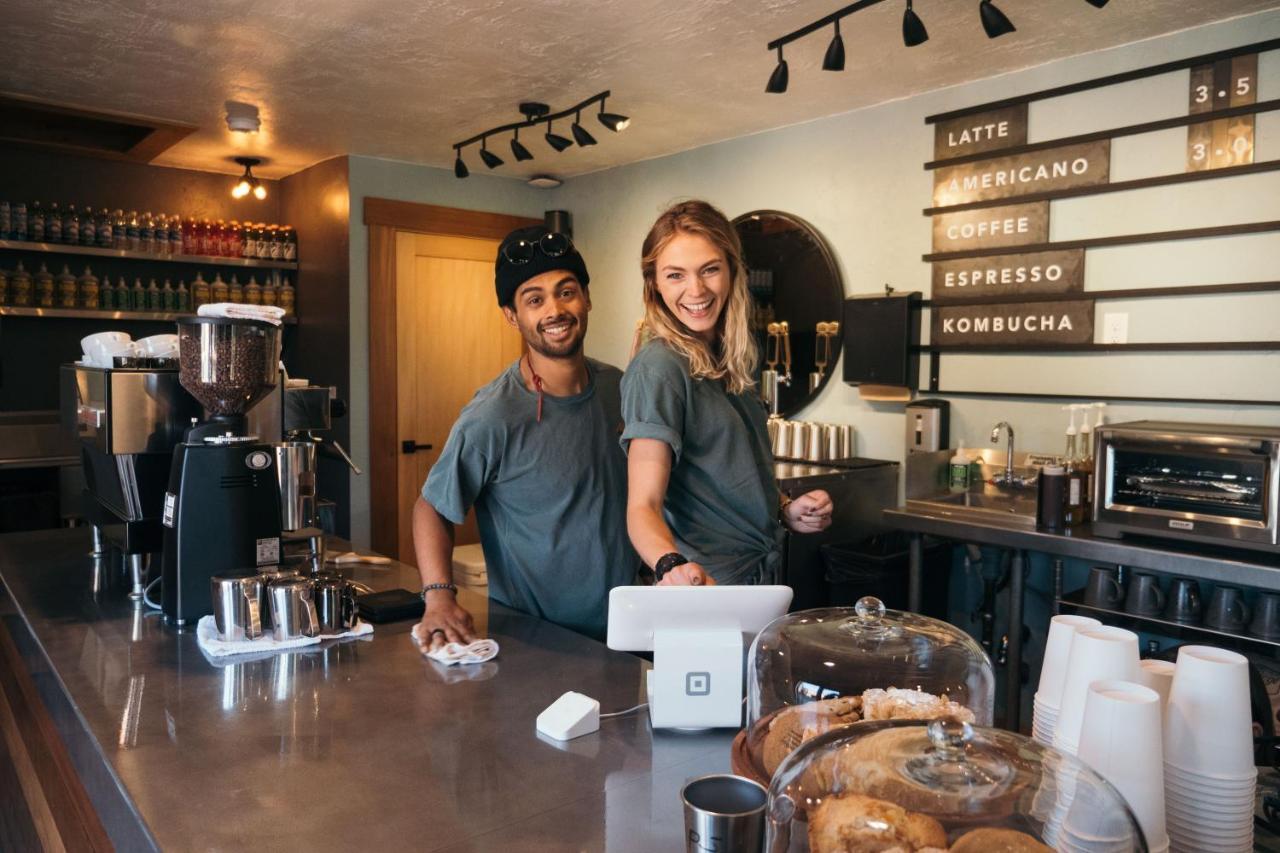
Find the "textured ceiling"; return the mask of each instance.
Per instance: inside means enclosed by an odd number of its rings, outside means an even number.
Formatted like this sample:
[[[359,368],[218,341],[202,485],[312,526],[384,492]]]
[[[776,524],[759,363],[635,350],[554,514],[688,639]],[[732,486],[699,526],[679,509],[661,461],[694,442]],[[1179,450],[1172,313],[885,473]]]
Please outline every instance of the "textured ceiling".
[[[635,119],[625,134],[613,135],[593,120],[588,127],[602,144],[556,154],[540,138],[524,139],[537,159],[517,166],[504,141],[492,146],[509,162],[496,173],[526,176],[543,172],[565,177],[661,155],[1279,6],[1278,0],[1114,0],[1102,11],[1081,0],[997,0],[1019,31],[992,42],[984,39],[972,0],[915,0],[932,40],[911,50],[900,44],[902,0],[889,0],[846,19],[843,30],[848,60],[845,73],[823,73],[819,67],[829,36],[818,32],[787,50],[792,87],[786,96],[766,95],[763,90],[774,61],[765,43],[840,7],[839,0],[221,0],[5,0],[0,45],[0,90],[19,95],[194,124],[199,130],[155,161],[167,165],[234,173],[231,155],[252,154],[268,157],[263,176],[280,177],[346,152],[450,167],[452,142],[517,118],[516,103],[533,98],[560,108],[607,88],[615,93],[608,106]],[[253,137],[227,132],[223,117],[227,99],[260,106],[264,129]],[[472,149],[468,161],[473,171],[484,171]]]

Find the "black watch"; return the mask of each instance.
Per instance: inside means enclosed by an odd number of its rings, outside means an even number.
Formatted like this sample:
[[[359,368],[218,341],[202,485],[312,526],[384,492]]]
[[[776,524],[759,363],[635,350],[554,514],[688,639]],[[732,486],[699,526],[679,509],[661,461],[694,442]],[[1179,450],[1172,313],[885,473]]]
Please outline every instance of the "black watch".
[[[656,562],[654,566],[655,576],[657,581],[661,581],[666,573],[678,566],[688,563],[688,559],[678,552],[671,552],[660,557]]]

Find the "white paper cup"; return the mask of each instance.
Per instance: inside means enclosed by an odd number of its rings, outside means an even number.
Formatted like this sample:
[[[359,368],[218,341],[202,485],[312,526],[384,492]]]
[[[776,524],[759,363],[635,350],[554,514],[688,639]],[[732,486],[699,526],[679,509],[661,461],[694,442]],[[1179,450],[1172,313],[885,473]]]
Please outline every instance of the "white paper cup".
[[[1195,774],[1228,781],[1246,778],[1255,774],[1247,658],[1234,652],[1207,646],[1184,646],[1180,651],[1165,715],[1165,760],[1176,768]]]
[[[1046,642],[1036,700],[1045,707],[1056,711],[1060,709],[1062,695],[1073,636],[1077,630],[1101,626],[1101,622],[1091,617],[1071,615],[1059,615],[1052,618]]]
[[[1062,705],[1055,732],[1054,747],[1074,755],[1078,749],[1089,685],[1098,680],[1135,681],[1138,669],[1138,637],[1134,632],[1107,626],[1078,630],[1073,634],[1062,696]]]
[[[1137,818],[1147,838],[1162,838],[1165,834],[1164,768],[1161,731],[1161,701],[1157,692],[1133,681],[1093,681],[1088,690],[1077,757],[1098,772],[1122,794]]]
[[[1176,667],[1174,663],[1167,661],[1152,659],[1143,659],[1139,664],[1138,683],[1155,691],[1160,695],[1162,709],[1167,703]]]

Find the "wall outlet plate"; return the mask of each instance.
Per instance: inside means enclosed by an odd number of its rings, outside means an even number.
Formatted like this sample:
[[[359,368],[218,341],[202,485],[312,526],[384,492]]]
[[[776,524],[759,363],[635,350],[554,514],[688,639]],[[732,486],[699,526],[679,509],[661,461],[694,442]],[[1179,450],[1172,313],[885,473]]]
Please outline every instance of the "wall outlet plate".
[[[1124,344],[1128,342],[1128,313],[1105,313],[1103,319],[1103,344]]]

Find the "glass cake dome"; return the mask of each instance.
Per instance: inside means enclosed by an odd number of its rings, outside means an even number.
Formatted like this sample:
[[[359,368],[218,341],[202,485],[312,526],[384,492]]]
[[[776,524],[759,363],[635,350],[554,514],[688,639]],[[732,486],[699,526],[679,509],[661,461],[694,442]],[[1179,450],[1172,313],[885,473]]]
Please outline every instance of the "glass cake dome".
[[[1121,853],[1149,850],[1139,824],[1120,794],[1096,773],[1074,758],[1016,733],[950,721],[893,720],[867,723],[826,732],[806,742],[781,763],[768,790],[766,849],[772,853],[856,853],[893,850],[905,853],[1048,853],[1052,850]]]
[[[879,599],[864,596],[854,607],[803,610],[778,618],[757,635],[748,657],[747,692],[747,729],[733,745],[734,771],[766,784],[786,756],[803,743],[830,730],[866,720],[907,719],[920,720],[943,719],[980,725],[992,724],[995,681],[991,659],[972,637],[949,623],[912,613],[886,609]]]

